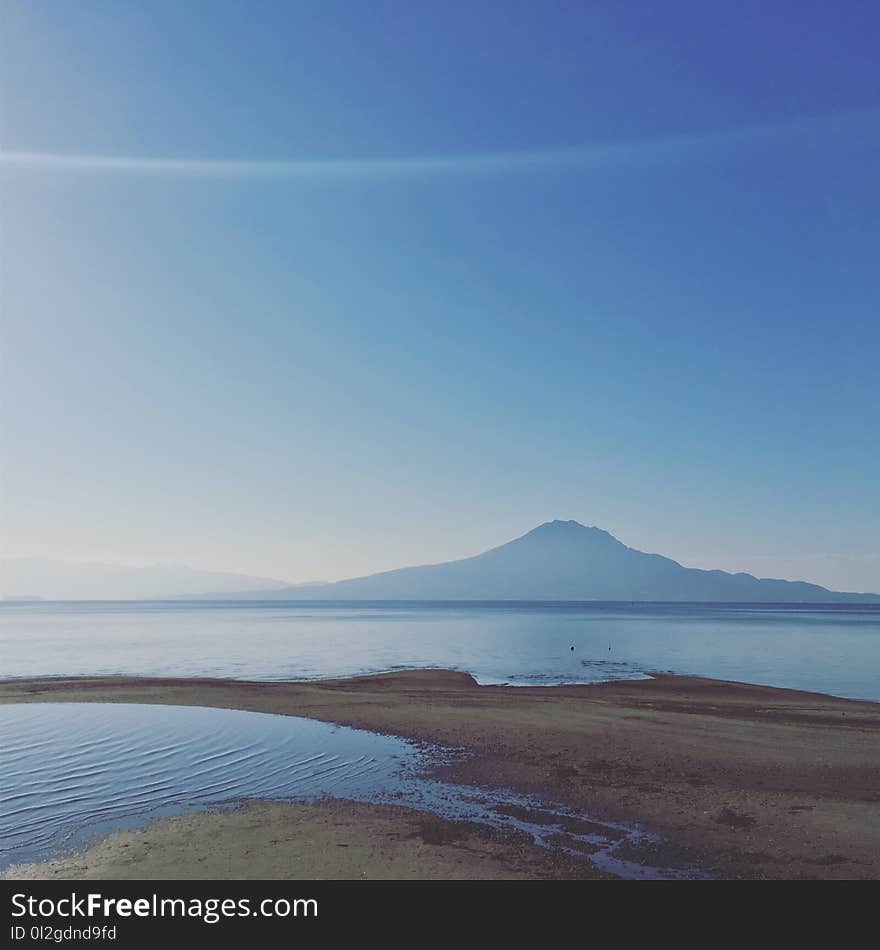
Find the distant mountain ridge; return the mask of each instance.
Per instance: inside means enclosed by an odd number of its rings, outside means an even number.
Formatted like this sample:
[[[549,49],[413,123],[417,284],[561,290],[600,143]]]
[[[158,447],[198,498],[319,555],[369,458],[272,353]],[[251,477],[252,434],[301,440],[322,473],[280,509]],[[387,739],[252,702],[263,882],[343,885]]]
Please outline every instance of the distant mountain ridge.
[[[571,521],[556,520],[542,524],[518,538],[478,555],[445,563],[403,568],[331,583],[283,588],[275,591],[242,592],[242,599],[334,600],[487,600],[781,602],[804,603],[880,603],[880,594],[841,593],[806,582],[756,578],[750,574],[688,568],[669,558],[631,549],[604,530]]]
[[[97,563],[78,563],[38,558],[0,559],[0,597],[7,600],[36,598],[52,600],[159,599],[189,596],[236,593],[246,595],[261,590],[276,590],[285,584],[283,580],[251,576],[245,574],[202,570],[179,565],[158,564],[140,567]]]

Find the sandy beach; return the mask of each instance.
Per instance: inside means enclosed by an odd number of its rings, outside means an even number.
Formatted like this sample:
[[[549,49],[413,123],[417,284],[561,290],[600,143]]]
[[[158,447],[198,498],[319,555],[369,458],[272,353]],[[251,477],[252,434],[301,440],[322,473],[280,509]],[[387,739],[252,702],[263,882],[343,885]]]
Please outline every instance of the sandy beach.
[[[7,879],[24,880],[128,879],[255,880],[468,880],[600,878],[604,875],[587,862],[562,859],[515,834],[500,834],[476,823],[448,821],[406,808],[330,800],[314,804],[253,803],[234,810],[177,816],[154,822],[145,829],[113,833],[83,853],[70,858],[37,864],[15,866],[5,875]]]
[[[484,786],[501,786],[546,797],[600,818],[639,824],[663,837],[654,864],[697,866],[720,878],[816,878],[877,879],[880,875],[880,705],[803,692],[697,678],[659,675],[652,679],[587,686],[526,687],[478,686],[466,672],[422,670],[318,682],[276,683],[221,680],[108,677],[14,680],[0,684],[0,702],[113,702],[213,706],[302,716],[463,748],[473,753],[458,764],[437,766],[438,778]],[[561,861],[519,839],[393,807],[332,802],[315,805],[252,804],[238,810],[164,819],[141,831],[118,833],[69,860],[15,869],[12,873],[34,877],[359,878],[602,877],[585,862]]]

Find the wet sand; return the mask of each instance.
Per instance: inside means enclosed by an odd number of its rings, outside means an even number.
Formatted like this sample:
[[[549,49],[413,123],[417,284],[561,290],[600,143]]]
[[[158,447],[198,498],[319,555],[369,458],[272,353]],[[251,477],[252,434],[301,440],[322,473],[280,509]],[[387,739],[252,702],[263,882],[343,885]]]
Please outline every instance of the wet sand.
[[[69,858],[10,868],[4,877],[15,880],[227,880],[468,880],[598,878],[605,876],[586,862],[557,857],[515,834],[502,834],[470,822],[445,821],[431,815],[399,807],[330,800],[314,804],[253,803],[235,810],[177,816],[156,821],[144,829],[113,833],[86,851]]]
[[[437,767],[437,775],[444,779],[538,794],[601,818],[641,824],[666,839],[652,863],[697,865],[722,878],[880,878],[880,705],[815,694],[689,677],[658,675],[655,679],[586,686],[532,687],[478,686],[468,674],[441,670],[422,670],[310,683],[260,683],[222,680],[107,677],[19,680],[0,683],[0,702],[88,701],[216,706],[304,716],[469,749],[474,755],[454,765]],[[337,808],[355,851],[303,876],[358,877],[356,855],[369,855],[380,820],[400,829],[404,850],[373,873],[397,877],[451,876],[455,865],[465,876],[568,876],[572,869],[545,864],[537,854],[525,859],[523,848],[481,837],[444,844],[452,850],[435,864],[409,853],[408,823],[424,819],[402,809],[336,803],[318,806],[254,806],[253,821],[235,834],[242,848],[226,857],[228,876],[249,877],[255,853],[281,847],[266,838],[281,812],[269,821],[266,808],[288,809],[301,837]],[[247,811],[167,819],[145,832],[164,841],[166,823],[187,822],[191,851],[200,840],[208,878],[219,870],[210,857],[218,839],[216,821],[244,820]],[[122,870],[97,854],[111,839],[79,860],[84,875],[100,867],[117,876]],[[197,876],[183,851],[164,868],[169,876]],[[276,868],[264,867],[263,876],[284,876],[290,866],[280,849]],[[456,864],[467,855],[499,864]],[[134,876],[151,868],[143,857]],[[324,851],[347,851],[321,844]]]

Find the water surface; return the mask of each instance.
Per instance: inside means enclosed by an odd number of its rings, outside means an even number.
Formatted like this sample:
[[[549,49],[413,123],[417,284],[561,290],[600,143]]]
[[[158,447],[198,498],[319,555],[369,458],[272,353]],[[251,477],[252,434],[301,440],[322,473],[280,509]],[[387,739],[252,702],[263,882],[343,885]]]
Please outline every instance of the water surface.
[[[411,666],[442,666],[470,671],[482,683],[544,684],[638,677],[653,669],[833,693],[841,696],[880,700],[880,605],[788,606],[784,605],[483,603],[235,603],[175,602],[0,603],[0,677],[118,673],[167,676],[203,676],[257,679],[301,679],[358,674]]]
[[[628,878],[696,876],[690,868],[655,868],[637,856],[657,840],[640,829],[593,819],[577,812],[500,789],[483,789],[432,780],[425,774],[432,763],[462,754],[402,739],[301,718],[225,709],[160,705],[36,703],[0,705],[0,868],[17,863],[42,860],[82,848],[109,831],[139,826],[158,816],[233,805],[244,799],[311,801],[329,796],[369,802],[390,803],[527,834],[537,845],[560,850]]]

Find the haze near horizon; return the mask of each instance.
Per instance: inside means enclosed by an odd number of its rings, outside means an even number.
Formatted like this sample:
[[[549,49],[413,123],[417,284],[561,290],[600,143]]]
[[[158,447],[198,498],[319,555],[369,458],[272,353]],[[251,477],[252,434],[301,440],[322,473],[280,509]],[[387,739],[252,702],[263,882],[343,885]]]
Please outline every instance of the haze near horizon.
[[[232,600],[433,601],[634,601],[651,602],[880,603],[880,593],[835,591],[799,580],[757,578],[748,573],[686,567],[669,558],[628,547],[604,529],[559,519],[537,526],[520,537],[462,559],[412,566],[337,581],[289,585],[277,580],[230,573],[209,572],[178,565],[131,567],[97,564],[68,564],[40,559],[0,560],[0,600],[147,600],[184,598]]]

